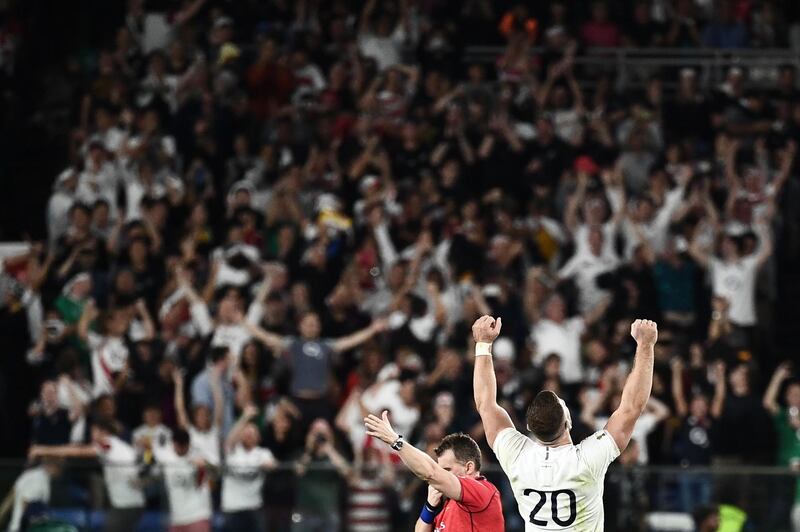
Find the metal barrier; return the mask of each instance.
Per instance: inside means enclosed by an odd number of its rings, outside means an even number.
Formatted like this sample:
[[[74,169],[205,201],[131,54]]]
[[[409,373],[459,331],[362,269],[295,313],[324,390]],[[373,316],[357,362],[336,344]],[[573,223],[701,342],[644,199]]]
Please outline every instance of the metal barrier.
[[[752,467],[687,468],[660,466],[644,467],[625,467],[614,463],[606,475],[604,499],[607,531],[628,531],[693,530],[691,512],[701,506],[730,505],[744,511],[753,530],[778,532],[791,530],[791,511],[800,487],[798,475],[784,468]],[[353,503],[357,485],[346,482],[332,467],[316,466],[300,474],[292,464],[284,464],[266,475],[263,494],[263,512],[269,531],[308,531],[304,523],[328,522],[326,530],[348,530],[348,505]],[[61,473],[51,480],[51,498],[48,510],[49,520],[71,524],[78,531],[104,531],[108,502],[101,470],[97,464],[88,461],[65,463]],[[425,485],[401,466],[394,470],[395,476],[381,495],[380,507],[387,508],[392,526],[386,530],[411,530],[426,495]],[[169,504],[159,476],[144,472],[152,481],[146,486],[147,506],[136,530],[153,532],[167,530]],[[507,480],[497,466],[491,466],[483,473],[500,488],[506,513],[506,531],[524,531],[524,522],[519,515]],[[23,470],[23,464],[9,461],[0,463],[0,494],[6,495],[14,480]],[[222,530],[225,517],[219,511],[219,478],[212,480],[216,513],[213,521],[215,530]],[[312,501],[326,498],[335,502],[319,515]],[[5,521],[0,521],[0,529],[5,530]]]
[[[739,67],[747,71],[749,83],[755,86],[765,86],[775,81],[779,65],[790,64],[800,69],[800,54],[788,49],[728,49],[706,48],[586,48],[574,59],[577,69],[592,73],[605,72],[616,76],[615,82],[617,89],[642,87],[650,76],[656,73],[673,72],[664,79],[667,90],[675,87],[678,69],[689,67],[697,70],[700,87],[708,88],[723,82],[730,67]],[[470,46],[465,49],[463,57],[466,63],[493,63],[504,53],[504,48],[493,46]],[[534,57],[546,51],[539,46],[530,50]]]

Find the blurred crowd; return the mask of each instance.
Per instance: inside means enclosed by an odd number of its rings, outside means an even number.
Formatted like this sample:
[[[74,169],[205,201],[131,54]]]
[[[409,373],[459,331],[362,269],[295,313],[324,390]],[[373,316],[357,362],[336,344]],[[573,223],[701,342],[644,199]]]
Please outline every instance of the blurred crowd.
[[[36,388],[29,410],[31,456],[48,456],[47,447],[71,445],[147,465],[175,440],[210,466],[225,464],[240,446],[268,449],[257,465],[294,462],[294,469],[276,471],[266,488],[272,530],[287,530],[293,515],[311,530],[346,524],[349,530],[375,530],[418,508],[421,484],[394,475],[396,459],[364,437],[363,414],[389,410],[395,430],[430,450],[445,434],[464,431],[486,446],[472,399],[472,322],[483,313],[503,317],[503,336],[493,345],[499,395],[522,429],[527,405],[541,388],[563,396],[573,413],[575,441],[601,428],[616,405],[636,347],[628,332],[634,317],[659,321],[653,396],[620,464],[758,464],[800,468],[800,376],[775,343],[773,320],[780,270],[798,256],[800,104],[794,65],[777,66],[770,87],[752,88],[745,69],[731,68],[722,84],[705,90],[690,67],[651,75],[643,91],[616,91],[610,74],[578,68],[574,60],[585,46],[790,46],[799,36],[776,2],[711,1],[549,2],[535,8],[486,0],[416,2],[412,0],[235,2],[190,0],[159,6],[130,0],[113,41],[93,52],[93,66],[79,70],[68,161],[54,182],[46,212],[48,240],[4,261],[0,323],[19,370]],[[661,503],[686,511],[719,498],[710,478],[689,476]],[[495,64],[463,63],[459,53],[465,44],[503,44]],[[788,522],[796,488],[789,482],[774,500],[774,531]],[[385,511],[357,517],[377,486]]]

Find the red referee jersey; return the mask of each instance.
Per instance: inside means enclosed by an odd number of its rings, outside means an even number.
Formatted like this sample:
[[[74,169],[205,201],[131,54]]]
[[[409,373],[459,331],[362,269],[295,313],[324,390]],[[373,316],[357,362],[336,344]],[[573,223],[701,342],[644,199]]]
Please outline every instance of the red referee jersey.
[[[442,510],[434,520],[434,532],[504,532],[504,518],[498,489],[484,477],[459,477],[462,488],[462,494],[461,501],[447,500]]]

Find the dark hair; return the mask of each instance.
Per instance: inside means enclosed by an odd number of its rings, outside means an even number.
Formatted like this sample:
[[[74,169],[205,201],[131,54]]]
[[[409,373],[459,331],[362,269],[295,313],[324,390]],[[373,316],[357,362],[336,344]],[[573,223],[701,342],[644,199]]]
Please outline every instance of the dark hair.
[[[173,432],[172,439],[174,443],[183,446],[188,446],[190,442],[190,435],[186,430],[182,429],[177,429]]]
[[[142,410],[144,411],[149,410],[156,410],[160,413],[162,412],[162,408],[161,406],[157,401],[153,400],[148,400],[144,405]]]
[[[115,435],[116,433],[116,427],[109,421],[102,419],[97,419],[92,422],[92,426],[97,429],[102,431],[108,434]]]
[[[398,381],[402,383],[409,380],[416,381],[419,375],[417,371],[410,369],[402,369],[398,377]]]
[[[448,450],[452,450],[457,461],[464,464],[470,461],[474,463],[477,471],[481,470],[481,451],[476,441],[466,434],[462,433],[454,433],[443,438],[439,446],[434,449],[435,456],[439,457]]]
[[[565,424],[564,412],[556,394],[548,390],[543,390],[537,394],[527,411],[526,418],[528,428],[539,441],[548,442],[555,440],[560,434]]]
[[[210,352],[209,357],[212,364],[215,364],[222,360],[226,358],[228,354],[228,347],[213,347]]]

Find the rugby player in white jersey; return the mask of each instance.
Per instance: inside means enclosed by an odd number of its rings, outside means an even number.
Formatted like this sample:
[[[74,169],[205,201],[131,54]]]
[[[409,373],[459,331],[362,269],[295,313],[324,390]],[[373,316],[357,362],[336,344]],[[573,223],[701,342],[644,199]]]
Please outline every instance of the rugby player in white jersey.
[[[628,445],[636,421],[642,413],[650,396],[653,372],[654,346],[657,340],[657,324],[647,320],[636,320],[631,327],[631,334],[637,343],[634,365],[623,390],[620,406],[613,414],[604,428],[576,445],[570,437],[571,417],[564,401],[548,390],[540,392],[529,407],[526,415],[527,427],[533,438],[516,431],[508,414],[496,401],[496,382],[491,353],[491,344],[500,333],[502,319],[484,315],[473,324],[473,333],[476,344],[476,356],[474,372],[474,390],[476,405],[482,420],[487,440],[510,481],[520,513],[526,522],[526,532],[573,531],[587,532],[602,531],[604,526],[603,493],[604,477],[609,465]]]

